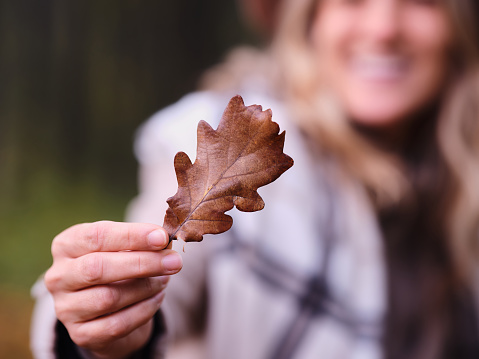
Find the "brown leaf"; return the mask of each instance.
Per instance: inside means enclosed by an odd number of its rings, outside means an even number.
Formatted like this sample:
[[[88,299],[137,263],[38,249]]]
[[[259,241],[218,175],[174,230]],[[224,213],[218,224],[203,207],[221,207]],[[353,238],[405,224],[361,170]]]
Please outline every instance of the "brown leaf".
[[[163,226],[168,232],[171,239],[181,239],[185,241],[201,241],[206,233],[218,234],[226,231],[232,227],[232,218],[224,213],[236,206],[239,211],[258,211],[264,207],[264,202],[256,190],[260,187],[272,182],[293,165],[293,160],[283,152],[285,132],[279,134],[279,127],[272,119],[272,110],[263,111],[260,105],[246,106],[240,96],[235,96],[230,101],[215,132],[204,120],[198,124],[197,158],[193,165],[185,153],[179,151],[174,160],[178,184],[178,192],[167,200],[169,207],[166,213]]]

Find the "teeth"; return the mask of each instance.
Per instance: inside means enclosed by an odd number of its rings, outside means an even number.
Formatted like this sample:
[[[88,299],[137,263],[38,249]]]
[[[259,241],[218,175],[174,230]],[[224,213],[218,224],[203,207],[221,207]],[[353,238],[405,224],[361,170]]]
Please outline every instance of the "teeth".
[[[405,74],[406,68],[406,62],[403,57],[393,56],[362,55],[355,58],[352,62],[352,68],[356,75],[366,80],[377,81],[387,81],[396,80]]]

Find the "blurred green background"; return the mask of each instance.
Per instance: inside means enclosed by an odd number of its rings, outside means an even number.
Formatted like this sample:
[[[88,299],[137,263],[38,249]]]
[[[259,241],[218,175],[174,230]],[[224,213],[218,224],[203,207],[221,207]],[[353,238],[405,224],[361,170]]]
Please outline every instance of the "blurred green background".
[[[193,90],[202,71],[220,60],[227,50],[237,44],[257,41],[239,18],[234,0],[177,0],[173,1],[143,0],[0,0],[0,358],[30,358],[28,334],[32,303],[29,292],[36,279],[51,264],[50,245],[53,236],[74,223],[103,219],[122,220],[125,207],[136,192],[136,164],[132,152],[133,134],[138,125],[154,112]]]

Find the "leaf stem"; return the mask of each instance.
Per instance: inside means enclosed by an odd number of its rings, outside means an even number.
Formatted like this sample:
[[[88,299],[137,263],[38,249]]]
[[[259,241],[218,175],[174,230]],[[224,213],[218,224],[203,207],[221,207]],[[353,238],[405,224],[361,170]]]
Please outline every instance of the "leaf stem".
[[[177,240],[177,237],[175,235],[171,235],[170,234],[169,239],[168,246],[173,240]]]

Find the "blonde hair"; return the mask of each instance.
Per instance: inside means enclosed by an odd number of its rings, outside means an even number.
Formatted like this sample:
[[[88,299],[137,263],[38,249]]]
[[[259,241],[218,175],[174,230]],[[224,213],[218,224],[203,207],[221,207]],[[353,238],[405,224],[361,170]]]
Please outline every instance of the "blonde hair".
[[[204,78],[203,87],[220,90],[238,86],[245,77],[257,76],[268,77],[274,95],[281,97],[290,108],[298,124],[320,144],[322,150],[336,157],[347,173],[362,182],[379,208],[396,202],[409,195],[410,188],[401,159],[380,150],[351,127],[348,121],[326,89],[321,89],[321,69],[314,55],[309,36],[309,28],[318,0],[283,0],[280,7],[275,37],[266,52],[243,48],[232,53],[225,63],[209,72]],[[440,107],[436,134],[440,153],[454,181],[453,189],[448,189],[452,194],[447,211],[449,245],[457,268],[466,276],[477,263],[479,227],[479,44],[477,11],[474,7],[473,0],[445,0],[444,4],[447,8],[456,32],[457,45],[454,74]]]
[[[337,156],[348,172],[357,178],[374,194],[379,206],[386,205],[408,195],[409,187],[401,161],[373,146],[352,128],[333,99],[318,86],[322,81],[308,36],[312,14],[318,1],[312,0],[283,1],[277,35],[271,47],[279,61],[284,82],[288,85],[282,87],[288,91],[285,95],[299,124],[319,140],[323,148]],[[457,268],[464,277],[468,277],[478,263],[479,217],[479,47],[477,10],[471,0],[449,0],[444,3],[449,13],[451,21],[456,32],[455,66],[453,78],[440,109],[436,135],[440,152],[456,183],[449,205],[448,214],[449,245]]]
[[[328,89],[321,87],[321,69],[315,56],[308,35],[310,25],[317,1],[311,0],[298,0],[294,1],[283,1],[280,14],[277,35],[272,44],[271,49],[281,68],[282,80],[287,85],[281,87],[286,91],[282,94],[291,108],[294,118],[307,132],[317,139],[323,149],[337,157],[347,171],[362,182],[371,192],[379,205],[397,201],[406,190],[406,182],[400,169],[400,163],[390,156],[379,151],[352,128],[333,97],[328,93]]]

